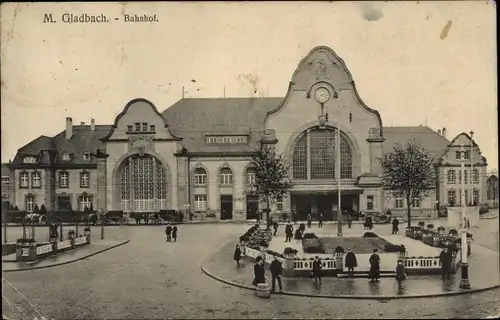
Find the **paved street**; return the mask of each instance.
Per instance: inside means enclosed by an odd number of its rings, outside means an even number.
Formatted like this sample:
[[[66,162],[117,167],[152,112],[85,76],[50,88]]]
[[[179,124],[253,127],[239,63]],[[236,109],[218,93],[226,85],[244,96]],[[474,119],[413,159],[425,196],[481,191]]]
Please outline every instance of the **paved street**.
[[[180,226],[178,243],[164,243],[163,227],[118,227],[106,228],[106,236],[117,239],[131,239],[130,243],[80,262],[46,269],[4,274],[5,279],[2,305],[4,314],[11,319],[32,319],[38,315],[58,319],[88,319],[119,318],[123,319],[198,318],[416,318],[456,317],[465,318],[483,317],[498,312],[500,289],[476,294],[451,297],[385,301],[334,300],[329,299],[276,296],[269,300],[263,300],[255,297],[253,292],[224,284],[214,280],[203,274],[200,268],[201,263],[223,244],[241,235],[249,225],[198,225]]]

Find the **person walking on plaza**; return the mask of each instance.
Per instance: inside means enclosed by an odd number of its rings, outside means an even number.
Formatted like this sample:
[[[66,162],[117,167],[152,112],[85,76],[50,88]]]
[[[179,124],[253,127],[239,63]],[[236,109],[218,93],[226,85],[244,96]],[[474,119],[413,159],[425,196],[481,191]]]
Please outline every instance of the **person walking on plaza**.
[[[272,277],[272,284],[271,291],[275,293],[275,285],[276,281],[278,282],[279,292],[280,294],[282,291],[282,280],[281,282],[282,265],[277,256],[274,256],[274,260],[271,262],[270,269]]]
[[[350,213],[349,213],[347,217],[348,228],[351,229],[352,225],[352,217]]]
[[[399,222],[397,218],[394,218],[392,222],[392,235],[396,235],[398,233],[399,229]]]
[[[174,225],[172,229],[172,237],[174,241],[175,242],[176,242],[178,229],[176,225]]]
[[[323,227],[323,223],[324,217],[323,219],[323,214],[321,213],[318,218],[318,228],[322,228]]]
[[[264,264],[263,260],[261,256],[256,257],[256,262],[254,266],[254,279],[252,283],[253,286],[256,286],[261,283],[265,283],[266,282],[265,275],[265,271]]]
[[[310,228],[311,228],[312,221],[312,217],[311,214],[308,214],[307,219],[307,227]]]
[[[370,274],[371,282],[379,282],[380,274],[380,257],[377,252],[378,252],[378,249],[373,249],[373,254],[370,256],[369,260],[370,266]]]
[[[291,240],[293,236],[293,227],[289,221],[285,228],[285,242],[291,242]]]
[[[237,267],[240,267],[241,253],[241,249],[239,244],[237,244],[233,255],[233,259],[236,261],[237,265]]]
[[[171,242],[171,237],[172,227],[169,222],[169,224],[166,226],[165,230],[166,236],[166,240],[167,242]]]
[[[315,255],[315,260],[313,261],[312,270],[312,277],[316,282],[317,285],[319,281],[320,286],[322,283],[322,278],[321,280],[322,272],[322,262],[317,255],[316,257]]]
[[[352,277],[354,272],[354,268],[357,267],[357,262],[356,255],[352,252],[351,248],[350,250],[349,248],[345,258],[345,265],[348,270],[349,276]]]
[[[442,278],[443,280],[452,278],[451,277],[451,268],[452,256],[451,252],[449,252],[448,248],[445,247],[442,251],[439,256],[439,258],[441,265],[441,272]]]
[[[404,264],[402,260],[398,260],[398,263],[396,269],[396,279],[398,283],[398,286],[401,286],[402,281],[406,279],[406,272]]]
[[[273,235],[276,236],[277,234],[277,232],[279,225],[277,221],[274,221],[273,224],[274,231]]]

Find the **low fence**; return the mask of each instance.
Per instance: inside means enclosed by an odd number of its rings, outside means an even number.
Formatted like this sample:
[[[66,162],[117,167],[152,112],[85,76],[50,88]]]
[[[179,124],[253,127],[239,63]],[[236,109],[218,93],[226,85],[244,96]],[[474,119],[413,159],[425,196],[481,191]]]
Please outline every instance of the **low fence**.
[[[303,271],[311,271],[314,260],[294,260],[294,270]],[[325,270],[337,270],[336,260],[321,260],[322,262],[322,269]]]
[[[36,242],[20,242],[16,244],[16,261],[33,261],[37,260],[65,251],[69,250],[89,244],[90,244],[90,235],[85,235],[80,237],[46,244],[37,246]]]

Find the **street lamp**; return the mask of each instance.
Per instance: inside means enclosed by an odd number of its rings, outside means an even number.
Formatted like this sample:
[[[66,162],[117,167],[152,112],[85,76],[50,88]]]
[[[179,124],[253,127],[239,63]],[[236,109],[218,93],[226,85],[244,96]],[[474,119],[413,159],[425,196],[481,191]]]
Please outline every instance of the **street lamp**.
[[[470,175],[470,183],[472,187],[470,198],[471,199],[470,202],[473,206],[474,204],[474,196],[473,177],[473,171],[474,173],[473,166],[473,137],[474,131],[471,130],[470,133]]]
[[[460,289],[470,289],[470,283],[468,277],[468,259],[467,231],[465,227],[466,218],[465,207],[465,200],[466,202],[465,193],[465,150],[463,145],[461,145],[460,152],[462,178],[461,181],[461,221],[462,219],[461,226],[461,278],[459,286]]]

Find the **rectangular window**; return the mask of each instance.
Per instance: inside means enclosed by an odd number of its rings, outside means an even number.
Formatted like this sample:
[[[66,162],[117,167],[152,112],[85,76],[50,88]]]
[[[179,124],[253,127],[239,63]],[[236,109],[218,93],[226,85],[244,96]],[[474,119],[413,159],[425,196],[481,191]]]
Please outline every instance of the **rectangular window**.
[[[403,208],[403,202],[404,204],[402,194],[399,192],[398,192],[394,194],[395,200],[395,208]]]
[[[133,126],[132,125],[128,125],[127,128],[127,132],[133,132]]]
[[[32,180],[32,188],[40,188],[41,186],[41,177],[39,172],[34,172],[31,174]]]
[[[69,186],[69,173],[67,172],[60,172],[59,175],[59,187],[62,188],[68,188]]]
[[[279,212],[283,211],[283,198],[282,196],[278,196],[277,199],[277,211]]]
[[[455,184],[456,180],[456,177],[455,170],[448,170],[447,177],[448,184]]]
[[[90,208],[92,204],[92,196],[80,196],[79,199],[79,203],[78,205],[79,211],[85,211],[85,209],[90,209]]]
[[[468,182],[468,177],[467,170],[464,170],[464,183],[467,184],[468,184],[469,180]]]
[[[142,123],[142,130],[143,132],[147,132],[148,130],[148,124],[146,123]]]
[[[20,175],[20,187],[23,188],[28,188],[29,186],[29,177],[27,172],[22,172]]]
[[[85,161],[89,161],[90,159],[90,153],[86,152],[84,152],[83,155],[83,160]]]
[[[31,157],[26,157],[23,159],[23,163],[27,163],[31,164],[36,163],[36,159],[37,158],[33,157],[29,156]]]
[[[473,191],[473,201],[474,203],[472,204],[476,205],[479,204],[479,190],[475,188]]]
[[[419,198],[415,198],[412,204],[412,208],[420,208],[421,204],[421,202]]]
[[[206,211],[207,203],[207,196],[205,195],[196,195],[195,198],[195,211],[201,212],[205,212]]]
[[[216,137],[208,137],[208,143],[213,144],[217,143],[216,142]]]
[[[461,160],[461,152],[460,151],[456,151],[456,160]]]
[[[89,188],[90,186],[90,174],[87,172],[82,172],[80,175],[80,187],[83,188]]]
[[[253,185],[256,181],[256,173],[254,172],[247,172],[247,185]]]
[[[374,206],[374,196],[367,196],[367,210],[373,210]]]
[[[150,130],[151,132],[155,132],[155,125],[150,125]]]
[[[465,190],[465,192],[463,195],[461,190],[459,190],[459,197],[458,201],[459,205],[460,205],[464,204],[465,206],[469,203],[470,199],[468,197],[468,190]],[[462,195],[464,199],[464,201],[462,201],[462,200]]]
[[[231,142],[231,138],[229,137],[223,137],[223,143],[230,143]]]
[[[473,183],[477,184],[478,182],[479,184],[479,171],[478,169],[474,169],[473,172]]]
[[[200,170],[199,170],[197,171],[196,171],[194,176],[195,180],[195,185],[201,186],[206,185],[206,180],[207,176],[205,172]]]
[[[247,141],[248,141],[246,136],[240,136],[242,137],[237,137],[236,140],[237,143],[247,143]]]
[[[456,202],[456,190],[448,190],[448,205],[452,207],[455,206]]]
[[[136,123],[134,124],[135,126],[135,131],[137,131],[137,132],[141,131],[141,123]]]
[[[26,199],[26,211],[31,213],[32,212],[34,211],[35,205],[35,197],[31,195],[27,195],[25,199]]]
[[[70,159],[70,155],[67,153],[63,153],[62,156],[62,160],[65,161],[69,161]]]
[[[468,150],[464,152],[464,158],[465,160],[469,160],[470,158],[470,151]]]

